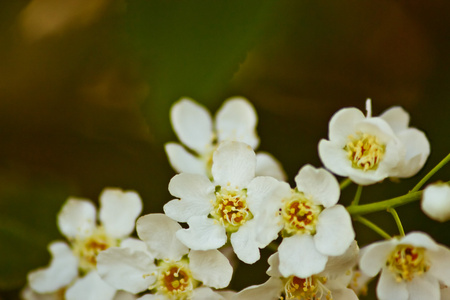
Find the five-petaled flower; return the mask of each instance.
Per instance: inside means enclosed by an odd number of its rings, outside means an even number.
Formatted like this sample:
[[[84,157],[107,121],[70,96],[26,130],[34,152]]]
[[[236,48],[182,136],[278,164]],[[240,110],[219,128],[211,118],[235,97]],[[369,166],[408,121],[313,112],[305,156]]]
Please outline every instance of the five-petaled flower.
[[[324,169],[317,169],[309,165],[304,165],[295,178],[297,186],[294,190],[286,183],[280,183],[281,187],[277,191],[277,196],[265,200],[263,216],[259,222],[263,225],[257,237],[261,243],[266,239],[271,240],[275,239],[280,231],[283,239],[278,249],[280,258],[280,272],[286,277],[292,275],[304,278],[323,271],[329,257],[341,255],[345,252],[354,239],[355,235],[351,222],[350,215],[342,205],[337,204],[340,194],[339,184],[333,175]]]
[[[189,229],[180,229],[177,233],[177,237],[191,249],[202,250],[217,249],[224,245],[229,239],[233,248],[239,259],[247,263],[254,263],[260,258],[259,248],[263,248],[276,237],[260,239],[256,236],[258,231],[264,233],[265,228],[259,215],[265,208],[264,200],[270,201],[270,197],[276,194],[282,183],[272,177],[266,176],[255,177],[255,170],[256,160],[254,151],[245,143],[233,141],[222,142],[214,154],[212,167],[213,183],[204,175],[184,173],[174,176],[169,183],[169,190],[172,195],[181,198],[170,201],[164,206],[164,210],[167,215],[178,222],[188,222]]]
[[[210,288],[222,288],[227,287],[231,279],[233,270],[227,258],[217,250],[201,251],[190,250],[176,238],[175,234],[181,227],[177,222],[162,214],[149,214],[138,219],[136,227],[138,235],[142,241],[133,241],[133,245],[126,248],[120,247],[113,247],[100,253],[98,257],[98,271],[101,277],[113,287],[133,293],[147,291],[151,292],[138,299],[184,300],[193,299],[214,299],[219,300],[224,298]]]
[[[352,275],[351,269],[357,263],[358,251],[358,246],[354,240],[342,255],[333,257],[328,260],[326,267],[322,272],[306,277],[298,277],[294,275],[285,277],[279,270],[280,261],[278,253],[273,254],[268,261],[270,266],[266,273],[271,277],[266,282],[260,285],[251,286],[236,294],[233,300],[251,300],[255,299],[262,300],[266,300],[283,299],[288,300],[292,299],[307,300],[357,300],[358,298],[353,290],[348,288]]]
[[[53,255],[49,266],[28,273],[28,284],[35,293],[63,293],[66,299],[95,300],[101,299],[110,300],[114,298],[117,290],[106,283],[98,276],[96,269],[98,254],[110,247],[123,246],[130,234],[134,231],[135,221],[142,209],[142,202],[138,194],[132,191],[123,192],[119,189],[106,188],[100,195],[100,207],[99,215],[100,225],[96,220],[96,209],[93,203],[86,199],[69,198],[62,208],[58,215],[58,226],[61,232],[69,242],[58,241],[52,242],[49,246],[49,252]]]
[[[188,98],[183,98],[174,104],[171,109],[170,116],[172,125],[176,134],[183,145],[173,142],[165,144],[165,149],[170,163],[175,170],[180,173],[184,172],[211,176],[212,157],[219,144],[224,141],[239,141],[247,144],[255,150],[259,144],[259,139],[256,133],[257,115],[254,108],[245,98],[239,97],[234,97],[226,100],[222,106],[218,111],[214,120],[206,108],[199,104]],[[259,152],[256,156],[257,161],[256,168],[256,174],[263,176],[271,176],[283,181],[286,177],[280,163],[271,155],[265,152]],[[190,151],[186,150],[182,145],[186,146]]]
[[[361,257],[360,262],[360,267],[363,272],[370,276],[374,276],[381,271],[376,291],[377,295],[380,300],[408,300],[417,299],[440,300],[440,284],[450,285],[450,250],[447,248],[434,242],[429,236],[424,233],[418,232],[412,232],[407,235],[399,239],[395,238],[387,241],[382,241],[369,245]]]
[[[340,110],[334,114],[329,123],[329,140],[322,139],[319,144],[319,155],[325,167],[334,173],[341,176],[346,176],[356,183],[363,185],[373,184],[391,176],[400,176],[402,170],[398,170],[400,162],[404,161],[405,153],[404,145],[386,120],[380,117],[372,117],[370,100],[367,101],[367,118],[359,109],[353,108],[345,108]]]

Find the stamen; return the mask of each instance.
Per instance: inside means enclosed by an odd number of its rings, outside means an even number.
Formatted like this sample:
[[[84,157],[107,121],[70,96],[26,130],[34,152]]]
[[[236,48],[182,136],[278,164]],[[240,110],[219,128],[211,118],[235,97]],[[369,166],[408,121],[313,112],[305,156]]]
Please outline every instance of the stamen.
[[[210,216],[216,220],[225,227],[228,233],[236,232],[244,223],[253,218],[253,216],[248,207],[246,201],[247,195],[246,190],[239,190],[238,188],[222,187],[217,187],[215,192],[216,198],[213,211],[211,211]]]
[[[332,300],[331,292],[325,285],[327,278],[325,277],[319,277],[314,275],[305,279],[292,276],[287,278],[284,286],[284,292],[280,299],[284,299],[288,300],[292,299],[313,300]]]
[[[318,217],[323,208],[322,206],[316,205],[301,193],[294,190],[292,190],[290,198],[284,199],[283,198],[284,206],[279,213],[282,217],[284,223],[284,227],[282,234],[284,237],[291,236],[295,234],[307,234],[314,235],[316,231],[316,225]]]
[[[179,299],[181,300],[190,299],[194,287],[198,285],[198,282],[193,278],[190,270],[188,267],[187,262],[182,260],[178,262],[163,260],[157,262],[159,273],[155,282],[149,288],[153,293],[165,295],[169,299]]]
[[[347,151],[347,158],[351,161],[354,168],[362,169],[365,171],[372,170],[376,170],[378,166],[384,155],[385,149],[385,145],[381,144],[376,136],[371,135],[366,133],[358,132],[357,131],[356,136],[351,135],[348,137],[349,141],[344,148],[345,151]]]
[[[386,264],[389,270],[395,274],[397,282],[407,281],[411,281],[415,276],[419,276],[428,271],[429,265],[426,259],[425,254],[425,249],[420,247],[416,247],[409,245],[398,245],[394,251],[391,254]]]
[[[78,257],[80,261],[79,267],[82,273],[86,273],[96,268],[97,259],[97,255],[102,251],[114,246],[118,246],[118,240],[115,239],[107,235],[103,227],[98,225],[90,236],[81,238],[77,236],[72,242],[72,247],[74,255]]]

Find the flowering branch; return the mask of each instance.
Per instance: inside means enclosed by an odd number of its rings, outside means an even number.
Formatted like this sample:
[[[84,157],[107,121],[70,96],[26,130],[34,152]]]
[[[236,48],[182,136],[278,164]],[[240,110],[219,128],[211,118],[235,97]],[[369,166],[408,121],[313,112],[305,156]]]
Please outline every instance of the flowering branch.
[[[421,191],[417,191],[415,192],[411,192],[405,195],[385,200],[379,202],[361,205],[351,205],[347,207],[347,211],[352,215],[362,215],[385,210],[406,204],[412,202],[420,200],[423,192]]]

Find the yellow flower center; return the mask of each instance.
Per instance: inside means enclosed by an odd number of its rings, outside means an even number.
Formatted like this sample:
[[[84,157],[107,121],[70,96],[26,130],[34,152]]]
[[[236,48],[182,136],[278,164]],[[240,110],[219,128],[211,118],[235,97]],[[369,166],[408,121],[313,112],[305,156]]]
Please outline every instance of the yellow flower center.
[[[429,267],[426,258],[425,253],[425,249],[420,247],[416,247],[409,245],[398,245],[395,249],[390,255],[388,260],[386,264],[389,270],[394,273],[396,278],[397,282],[406,281],[411,281],[414,277],[422,274],[428,271]]]
[[[288,199],[283,199],[284,206],[279,210],[284,223],[284,228],[281,234],[285,237],[291,236],[295,234],[307,234],[314,235],[316,232],[316,225],[319,215],[323,208],[322,206],[314,204],[312,201],[305,197],[303,193],[291,189],[291,195]]]
[[[99,253],[109,248],[109,247],[118,246],[119,241],[107,235],[103,227],[98,225],[90,236],[81,238],[77,237],[72,243],[72,249],[75,255],[75,256],[79,257],[79,267],[81,271],[86,273],[91,270],[96,269],[96,258]]]
[[[279,299],[284,300],[295,299],[300,300],[332,300],[331,291],[324,285],[328,279],[325,277],[312,276],[305,279],[292,276],[286,279],[284,287],[284,298],[282,295]]]
[[[376,170],[385,153],[385,145],[381,144],[377,137],[366,133],[357,132],[355,136],[351,135],[348,137],[349,141],[344,148],[347,152],[348,159],[352,162],[353,168],[361,169],[365,171],[372,170]]]
[[[247,193],[246,189],[242,189],[217,186],[215,193],[216,199],[213,203],[214,209],[210,212],[210,216],[215,219],[226,228],[227,233],[235,233],[244,223],[253,218],[253,216],[248,207],[247,202]]]
[[[156,293],[164,295],[169,299],[180,300],[191,299],[193,289],[199,284],[193,277],[186,261],[182,260],[177,262],[171,261],[160,261],[158,265],[159,270],[155,284],[154,284],[148,288]]]

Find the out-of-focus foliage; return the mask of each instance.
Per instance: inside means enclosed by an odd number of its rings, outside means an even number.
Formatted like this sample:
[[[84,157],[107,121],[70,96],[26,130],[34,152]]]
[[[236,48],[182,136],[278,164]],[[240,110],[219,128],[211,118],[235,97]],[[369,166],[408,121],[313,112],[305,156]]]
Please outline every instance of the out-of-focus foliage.
[[[170,199],[166,187],[173,173],[163,152],[163,144],[175,139],[168,119],[170,105],[183,96],[190,96],[215,111],[224,99],[236,95],[246,96],[255,106],[259,116],[260,149],[273,153],[283,164],[291,181],[302,165],[310,163],[318,167],[317,142],[326,135],[328,121],[332,113],[344,106],[363,107],[366,98],[373,98],[374,115],[393,105],[402,105],[411,114],[411,125],[424,130],[430,139],[432,152],[425,169],[412,179],[364,188],[362,201],[376,201],[405,193],[449,151],[450,71],[450,34],[449,3],[439,0],[425,2],[397,1],[282,1],[120,0],[18,0],[0,2],[0,248],[0,287],[6,299],[15,299],[29,269],[48,264],[47,244],[59,236],[56,226],[56,213],[69,195],[89,198],[95,201],[103,187],[114,186],[139,191],[144,201],[144,213],[162,212],[162,205]],[[426,229],[438,242],[449,245],[450,241],[442,225],[427,219],[416,204],[398,209],[407,231]],[[269,251],[263,251],[263,258],[254,266],[238,265],[231,287],[237,289],[264,281]],[[368,217],[386,226],[386,230],[395,233],[395,225],[389,215],[380,213]],[[357,237],[362,244],[373,241],[379,237],[364,228],[356,227]],[[343,194],[343,203],[351,201],[355,187],[349,187]],[[449,180],[449,167],[436,174],[436,179]]]
[[[36,179],[26,181],[11,177],[7,178],[2,177],[0,196],[0,238],[1,242],[0,269],[0,289],[4,290],[23,285],[25,275],[30,269],[42,266],[42,261],[50,259],[47,250],[48,241],[61,238],[56,226],[56,214],[60,209],[60,201],[69,196],[69,188],[62,182],[53,182]]]

